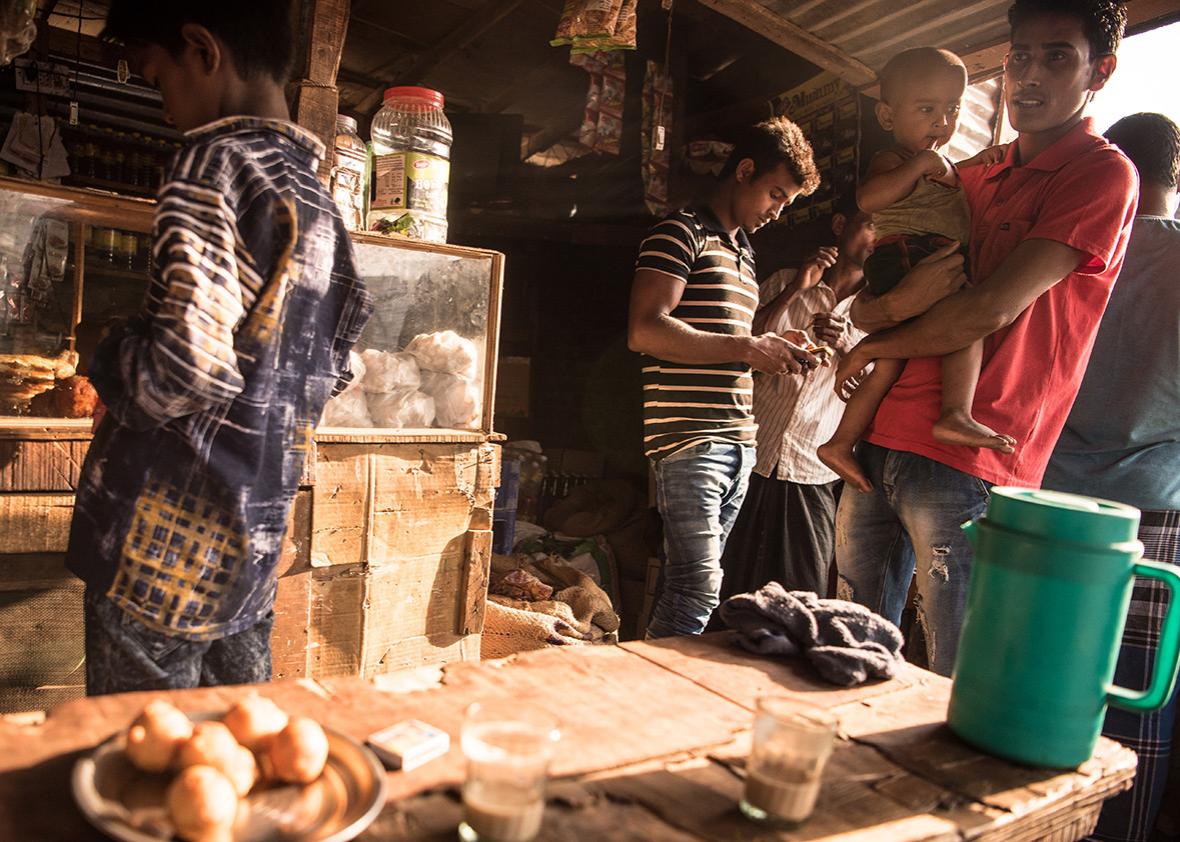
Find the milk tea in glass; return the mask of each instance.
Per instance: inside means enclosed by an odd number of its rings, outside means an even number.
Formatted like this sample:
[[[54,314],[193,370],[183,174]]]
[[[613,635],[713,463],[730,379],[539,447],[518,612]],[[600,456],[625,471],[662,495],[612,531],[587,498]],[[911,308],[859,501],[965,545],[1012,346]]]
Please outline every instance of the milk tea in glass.
[[[463,842],[531,842],[539,833],[543,819],[547,773],[559,735],[555,719],[545,713],[516,702],[475,703],[469,710],[461,733],[461,746],[467,761],[467,776],[463,786],[464,820],[459,829]]]
[[[759,821],[772,821],[793,825],[803,822],[811,815],[819,793],[824,766],[833,749],[838,720],[825,711],[786,697],[766,697],[759,700],[754,724],[753,745],[747,768],[746,786],[740,808],[746,816]]]

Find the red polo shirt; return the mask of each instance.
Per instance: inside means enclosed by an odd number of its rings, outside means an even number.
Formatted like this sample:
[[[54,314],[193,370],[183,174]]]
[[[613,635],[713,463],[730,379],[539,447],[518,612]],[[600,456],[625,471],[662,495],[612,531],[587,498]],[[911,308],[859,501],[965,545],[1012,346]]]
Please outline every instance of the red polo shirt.
[[[1011,144],[1005,161],[992,166],[966,168],[960,171],[971,209],[970,276],[985,283],[1014,248],[1025,239],[1048,239],[1069,245],[1085,255],[1075,271],[1037,298],[1013,323],[986,338],[981,373],[973,405],[975,419],[1018,440],[1014,455],[939,443],[932,438],[932,427],[940,413],[940,358],[910,359],[901,377],[881,405],[866,440],[883,447],[919,454],[992,483],[1037,487],[1077,393],[1110,292],[1120,270],[1137,203],[1138,177],[1130,161],[1096,132],[1088,118],[1025,165],[1014,166],[1016,143]]]

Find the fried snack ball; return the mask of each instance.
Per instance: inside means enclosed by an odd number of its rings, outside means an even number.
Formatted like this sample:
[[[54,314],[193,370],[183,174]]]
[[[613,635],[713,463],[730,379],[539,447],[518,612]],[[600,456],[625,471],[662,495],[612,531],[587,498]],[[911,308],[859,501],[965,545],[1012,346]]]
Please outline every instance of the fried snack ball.
[[[261,751],[269,741],[288,724],[288,716],[272,700],[258,695],[252,695],[241,700],[226,713],[222,720],[240,744],[253,751]]]
[[[185,714],[164,699],[157,699],[148,703],[129,729],[126,741],[126,753],[129,760],[140,769],[153,773],[163,772],[173,764],[180,746],[192,736],[194,725]]]
[[[231,781],[238,796],[245,796],[257,780],[257,766],[254,756],[251,751],[238,743],[229,729],[223,722],[207,721],[196,724],[190,739],[181,745],[177,758],[177,766],[182,769],[199,765],[210,766],[219,770]]]
[[[286,782],[306,784],[318,778],[325,766],[329,749],[326,735],[318,722],[306,717],[292,717],[285,728],[272,739],[267,751],[268,767],[273,776]]]
[[[182,770],[169,787],[166,796],[167,809],[177,835],[188,842],[231,842],[233,827],[238,809],[239,799],[232,782],[218,769],[205,765],[193,765]]]

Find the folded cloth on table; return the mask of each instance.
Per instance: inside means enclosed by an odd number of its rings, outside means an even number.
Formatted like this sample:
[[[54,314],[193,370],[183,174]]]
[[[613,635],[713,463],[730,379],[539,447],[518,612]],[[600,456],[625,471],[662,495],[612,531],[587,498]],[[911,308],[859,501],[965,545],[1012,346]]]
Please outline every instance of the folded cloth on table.
[[[857,685],[871,678],[886,679],[892,677],[904,659],[901,653],[903,638],[897,626],[863,606],[843,600],[819,599],[814,592],[787,591],[778,582],[771,582],[755,592],[735,595],[720,605],[721,617],[728,627],[737,631],[740,644],[747,650],[761,654],[806,657],[825,680],[843,686]]]

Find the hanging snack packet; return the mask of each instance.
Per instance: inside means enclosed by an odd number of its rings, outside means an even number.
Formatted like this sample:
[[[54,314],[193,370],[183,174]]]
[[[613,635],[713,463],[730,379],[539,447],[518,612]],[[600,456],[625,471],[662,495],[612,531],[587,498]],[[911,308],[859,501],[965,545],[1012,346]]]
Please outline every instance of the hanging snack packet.
[[[624,0],[566,0],[554,39],[550,42],[553,47],[571,44],[578,38],[595,38],[612,36],[616,31]]]

